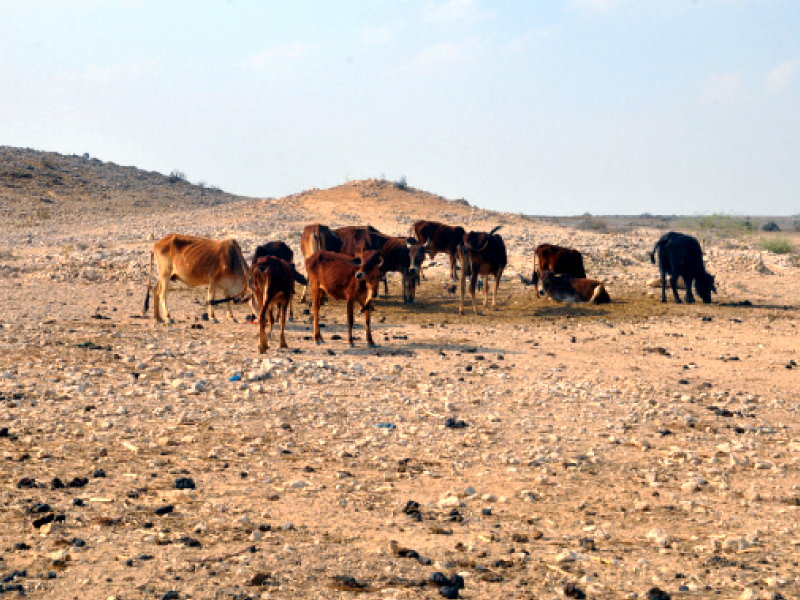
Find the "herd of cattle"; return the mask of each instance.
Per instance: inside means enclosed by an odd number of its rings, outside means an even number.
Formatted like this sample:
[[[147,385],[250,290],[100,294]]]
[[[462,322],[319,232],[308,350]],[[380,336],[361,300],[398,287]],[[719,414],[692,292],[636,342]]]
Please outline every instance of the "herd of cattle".
[[[268,349],[266,321],[271,335],[277,314],[280,321],[280,348],[287,347],[285,336],[287,311],[291,314],[295,283],[304,285],[301,302],[310,290],[315,342],[322,343],[319,319],[320,306],[325,298],[347,302],[348,342],[352,346],[355,302],[359,304],[365,319],[367,344],[374,346],[371,328],[371,314],[381,278],[388,296],[387,272],[401,273],[403,302],[413,304],[421,277],[423,260],[443,252],[449,255],[451,278],[456,281],[460,263],[460,291],[459,312],[462,316],[467,276],[474,312],[478,314],[475,295],[479,278],[483,276],[484,306],[488,305],[489,275],[494,278],[492,306],[496,306],[498,288],[507,262],[506,248],[497,227],[488,232],[473,231],[432,221],[418,221],[412,226],[411,237],[388,236],[369,226],[352,226],[333,229],[321,224],[307,225],[302,232],[300,244],[305,263],[305,277],[295,268],[293,250],[282,241],[274,241],[257,247],[249,267],[238,242],[232,239],[218,241],[189,235],[171,234],[154,243],[150,258],[150,266],[144,312],[148,312],[151,289],[153,293],[155,319],[160,322],[171,319],[166,303],[170,280],[178,280],[191,287],[208,285],[208,317],[214,319],[214,305],[228,302],[228,316],[233,319],[231,304],[248,302],[259,323],[259,353]],[[576,250],[550,244],[536,246],[532,278],[519,277],[524,284],[535,286],[537,293],[561,302],[607,303],[611,301],[604,282],[587,278],[581,253]],[[692,283],[705,304],[711,302],[711,292],[716,292],[714,277],[705,271],[701,246],[695,238],[680,233],[670,232],[661,237],[650,254],[651,261],[660,265],[663,303],[667,301],[666,288],[668,275],[676,303],[681,302],[677,289],[678,278],[682,276],[686,287],[686,302],[694,302]],[[157,278],[154,285],[151,278],[154,259],[157,265]],[[218,287],[224,292],[225,298],[215,299]]]

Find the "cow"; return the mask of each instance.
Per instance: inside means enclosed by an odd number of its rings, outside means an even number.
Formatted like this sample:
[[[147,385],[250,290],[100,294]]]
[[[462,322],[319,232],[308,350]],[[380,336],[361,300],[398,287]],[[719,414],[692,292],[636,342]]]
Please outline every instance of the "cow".
[[[294,291],[295,280],[306,285],[307,279],[298,273],[293,263],[270,255],[265,255],[258,258],[251,267],[249,275],[254,291],[257,303],[260,307],[258,318],[259,328],[259,353],[264,354],[268,348],[267,336],[265,332],[265,319],[269,320],[269,336],[271,336],[275,320],[272,309],[277,306],[280,320],[280,335],[279,348],[286,348],[285,332],[287,309],[291,304]]]
[[[258,245],[251,261],[251,274],[250,281],[252,287],[252,266],[256,264],[260,258],[270,256],[283,260],[293,265],[294,263],[294,252],[285,242],[279,240],[268,242],[262,245]],[[289,303],[289,320],[293,321],[293,302]],[[255,297],[257,305],[260,300],[260,295],[256,293]],[[299,275],[295,269],[294,271],[295,275]],[[300,282],[299,278],[295,277],[296,281]],[[304,282],[306,278],[302,278]]]
[[[565,274],[559,274],[545,269],[541,274],[542,291],[555,301],[562,302],[600,304],[610,303],[611,299],[605,287],[605,282],[584,278],[578,278]]]
[[[319,224],[310,224],[305,226],[301,234],[300,247],[305,262],[310,256],[321,250],[325,250],[335,252],[340,252],[342,244],[342,240],[327,226]],[[307,285],[303,289],[300,300],[302,302],[306,301]]]
[[[241,303],[249,300],[253,308],[252,291],[248,283],[248,266],[238,242],[234,239],[216,240],[188,235],[170,234],[155,243],[151,252],[147,291],[144,306],[143,314],[148,313],[150,294],[152,288],[154,301],[154,317],[159,322],[173,322],[166,304],[170,280],[178,280],[190,287],[208,285],[208,318],[214,320],[214,300],[217,288],[221,288],[226,294],[228,305],[228,316],[233,320],[231,301]],[[154,259],[157,265],[157,281],[152,285],[152,271]]]
[[[543,271],[550,271],[557,274],[565,274],[577,278],[586,278],[586,274],[583,262],[582,254],[577,250],[552,244],[540,244],[534,249],[535,257],[534,262],[533,285],[538,287],[538,283],[541,279],[541,275]]]
[[[656,243],[653,250],[649,255],[652,263],[655,264],[657,253],[662,285],[662,302],[667,303],[666,289],[668,273],[674,297],[676,303],[681,303],[677,288],[678,278],[682,277],[685,283],[686,291],[685,298],[687,303],[693,303],[692,285],[694,281],[695,288],[705,304],[711,303],[711,292],[717,293],[714,277],[707,273],[704,266],[702,249],[696,238],[677,232],[667,232]]]
[[[450,271],[452,280],[456,282],[456,263],[459,256],[459,248],[463,242],[466,232],[462,226],[451,226],[435,221],[420,220],[414,223],[411,229],[411,234],[419,245],[429,243],[426,251],[432,259],[439,253],[447,253],[450,258]]]
[[[464,235],[459,252],[462,265],[460,283],[460,292],[459,314],[463,315],[466,275],[470,274],[470,290],[473,308],[476,315],[478,314],[475,297],[475,290],[479,276],[484,276],[484,308],[488,303],[488,275],[494,276],[495,282],[492,305],[496,308],[497,293],[502,275],[507,263],[507,254],[505,245],[501,236],[495,233],[501,226],[493,228],[489,233],[472,231]]]
[[[424,258],[429,244],[417,244],[416,239],[384,235],[372,226],[337,228],[334,232],[342,241],[341,253],[355,256],[367,250],[381,250],[383,261],[380,275],[384,283],[385,293],[388,297],[388,283],[385,275],[390,272],[397,272],[401,274],[402,282],[402,294],[404,303],[413,303],[415,299],[416,283],[421,264]]]
[[[319,313],[323,295],[326,294],[335,300],[343,300],[347,301],[348,343],[352,346],[354,342],[352,333],[354,317],[354,303],[359,303],[365,316],[366,338],[370,347],[374,346],[371,330],[371,320],[372,300],[377,290],[382,259],[380,251],[366,251],[359,257],[354,258],[344,254],[327,251],[320,251],[311,255],[306,261],[306,269],[312,296],[312,310],[314,326],[314,339],[317,344],[323,343],[319,323]]]

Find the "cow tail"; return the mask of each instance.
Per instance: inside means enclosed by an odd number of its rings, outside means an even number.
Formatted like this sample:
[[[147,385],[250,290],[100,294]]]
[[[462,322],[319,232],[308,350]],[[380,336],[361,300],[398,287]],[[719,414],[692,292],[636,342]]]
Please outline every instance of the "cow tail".
[[[494,235],[496,232],[502,228],[502,225],[497,225],[499,226],[494,227],[489,233],[490,236]]]
[[[649,253],[648,253],[652,264],[656,264],[656,261],[655,256],[661,244],[661,240],[658,240],[654,246],[653,251]]]
[[[147,275],[147,289],[146,296],[144,304],[143,312],[143,316],[147,314],[149,307],[150,296],[152,285],[152,273],[154,258],[154,251],[151,250],[150,257],[150,263]]]
[[[305,277],[300,273],[297,270],[294,264],[292,264],[292,270],[294,278],[296,282],[302,285],[308,285],[308,281],[306,277]]]

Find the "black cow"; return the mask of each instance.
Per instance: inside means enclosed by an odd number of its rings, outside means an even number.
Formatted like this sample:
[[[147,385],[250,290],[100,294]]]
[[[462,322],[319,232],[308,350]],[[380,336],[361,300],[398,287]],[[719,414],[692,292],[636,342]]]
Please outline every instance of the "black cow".
[[[711,303],[711,292],[717,293],[713,276],[706,272],[704,265],[702,249],[698,241],[693,237],[675,232],[669,232],[661,237],[656,243],[650,255],[651,262],[655,265],[657,252],[662,284],[662,302],[667,302],[666,289],[668,274],[670,278],[670,283],[676,303],[681,303],[677,287],[678,278],[682,277],[686,286],[686,303],[693,303],[692,285],[693,281],[697,291],[704,303]]]

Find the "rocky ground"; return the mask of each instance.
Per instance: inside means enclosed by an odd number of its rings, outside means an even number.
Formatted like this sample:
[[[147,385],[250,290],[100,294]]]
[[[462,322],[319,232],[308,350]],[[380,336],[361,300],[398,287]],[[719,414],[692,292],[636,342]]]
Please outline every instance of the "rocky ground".
[[[658,219],[581,227],[483,210],[383,181],[356,182],[279,199],[241,199],[159,176],[87,159],[5,149],[0,166],[0,402],[0,597],[81,598],[521,598],[800,598],[800,444],[797,261],[759,250],[759,233],[728,237],[701,231],[709,270],[717,276],[719,293],[713,305],[662,305],[644,283],[657,274],[646,255],[666,225]],[[339,225],[368,222],[389,233],[405,234],[413,220],[432,217],[485,231],[499,224],[511,256],[497,308],[459,317],[441,255],[427,271],[416,307],[398,303],[399,280],[390,280],[390,297],[379,300],[374,325],[379,348],[367,349],[360,327],[355,348],[346,347],[344,306],[333,303],[323,307],[325,345],[313,345],[309,317],[300,306],[287,334],[290,349],[257,355],[256,327],[245,323],[241,306],[234,309],[238,322],[203,320],[204,291],[176,287],[169,304],[177,323],[166,327],[141,314],[151,242],[172,231],[240,239],[246,254],[268,239],[285,239],[299,253],[299,231],[310,221]],[[565,306],[535,299],[516,277],[530,272],[534,244],[564,243],[584,251],[590,275],[607,280],[614,303],[606,306]],[[42,197],[54,199],[49,215],[35,212]],[[45,174],[60,169],[62,184]]]

